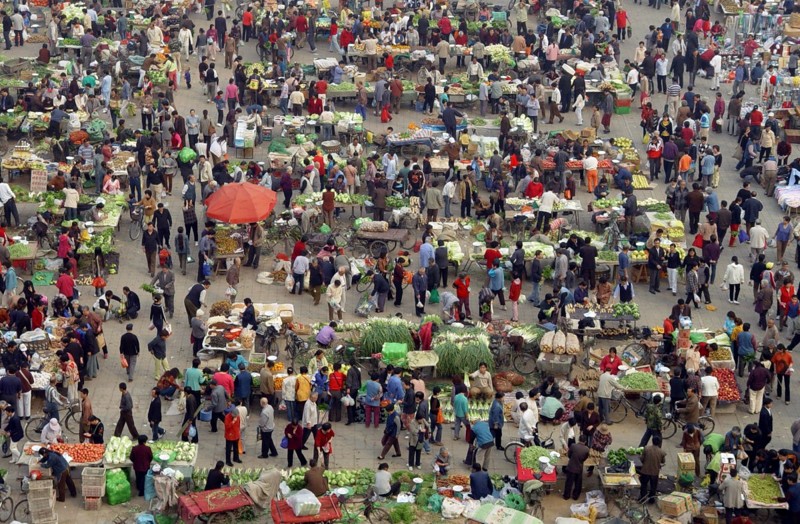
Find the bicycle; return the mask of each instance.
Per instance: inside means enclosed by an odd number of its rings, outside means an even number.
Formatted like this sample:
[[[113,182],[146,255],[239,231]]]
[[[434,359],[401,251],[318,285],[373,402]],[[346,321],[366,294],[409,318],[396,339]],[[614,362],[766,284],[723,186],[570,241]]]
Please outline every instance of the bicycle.
[[[521,351],[516,351],[510,346],[506,344],[500,344],[499,349],[493,351],[496,367],[503,368],[513,367],[516,372],[522,375],[527,376],[533,373],[536,369],[536,359],[529,353]]]
[[[274,326],[261,322],[256,329],[256,339],[255,344],[259,352],[268,354],[268,356],[273,355],[277,356],[279,351],[277,339],[280,335],[279,331]]]
[[[78,435],[80,430],[81,409],[79,401],[74,401],[66,406],[62,406],[58,409],[60,414],[64,410],[64,415],[59,418],[59,422],[63,428],[73,435]],[[45,415],[30,418],[25,427],[25,434],[29,441],[38,441],[43,428],[49,422],[50,417]]]
[[[656,521],[650,513],[649,506],[647,502],[648,496],[640,500],[632,497],[626,489],[621,498],[616,500],[617,505],[620,509],[620,513],[619,517],[625,519],[632,524],[656,524]]]
[[[627,399],[624,394],[620,394],[620,398],[612,398],[609,407],[609,420],[613,423],[620,423],[627,417],[629,409],[633,413],[636,418],[643,418],[646,407],[650,400],[645,396],[640,397],[642,400],[641,405],[637,405]]]
[[[389,524],[392,522],[387,511],[376,506],[378,496],[374,494],[373,488],[369,488],[367,492],[363,497],[342,495],[338,495],[342,516],[347,515],[347,520],[352,521],[359,521],[361,514],[370,524]],[[358,505],[362,504],[365,506],[361,510],[354,512],[349,509],[348,505]]]
[[[0,488],[0,497],[3,497],[0,501],[0,522],[8,522],[14,515],[14,507],[15,507],[13,499],[10,494],[11,489],[9,485],[3,484]]]
[[[665,440],[674,436],[679,428],[683,430],[688,424],[680,418],[679,413],[667,413],[664,418],[662,429],[662,436]],[[700,430],[702,441],[707,436],[714,431],[715,426],[715,422],[713,418],[709,416],[700,416],[697,423],[691,424]]]
[[[551,431],[547,438],[541,440],[537,431],[531,440],[513,440],[504,446],[503,450],[504,456],[509,463],[516,464],[517,449],[522,449],[533,446],[538,446],[547,449],[552,449],[554,446],[554,442],[552,438],[553,431]]]
[[[144,211],[142,206],[131,206],[129,213],[130,213],[131,222],[129,226],[129,236],[132,241],[137,240],[142,234],[144,230]]]
[[[301,339],[295,332],[287,328],[285,335],[287,340],[285,350],[289,357],[293,368],[295,367],[295,361],[307,352],[309,348],[309,344]]]
[[[4,486],[2,489],[5,495],[0,503],[0,522],[5,522],[10,519],[22,522],[31,522],[31,514],[27,496],[28,488],[28,477],[18,477],[20,484],[20,491],[26,497],[15,504],[8,492],[10,492],[10,487]],[[3,512],[7,510],[8,506],[5,501],[9,501],[13,508],[11,511],[12,516],[6,518],[2,518]]]

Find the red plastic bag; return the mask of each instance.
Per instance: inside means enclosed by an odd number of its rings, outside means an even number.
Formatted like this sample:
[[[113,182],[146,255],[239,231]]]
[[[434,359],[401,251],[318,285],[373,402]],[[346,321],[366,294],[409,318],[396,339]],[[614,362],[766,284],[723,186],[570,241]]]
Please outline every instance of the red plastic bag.
[[[122,355],[120,360],[121,364],[121,366],[123,369],[127,369],[129,366],[129,364],[125,356],[123,355]]]
[[[692,244],[695,247],[703,249],[703,235],[701,234],[697,234]]]

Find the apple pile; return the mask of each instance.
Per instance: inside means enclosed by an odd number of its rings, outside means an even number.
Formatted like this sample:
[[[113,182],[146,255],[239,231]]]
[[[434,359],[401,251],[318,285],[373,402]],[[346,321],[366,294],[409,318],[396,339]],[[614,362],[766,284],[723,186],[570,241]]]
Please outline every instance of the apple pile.
[[[732,402],[739,401],[741,397],[734,373],[732,370],[721,368],[717,368],[712,371],[712,375],[717,378],[720,386],[718,394],[718,400],[721,401]]]

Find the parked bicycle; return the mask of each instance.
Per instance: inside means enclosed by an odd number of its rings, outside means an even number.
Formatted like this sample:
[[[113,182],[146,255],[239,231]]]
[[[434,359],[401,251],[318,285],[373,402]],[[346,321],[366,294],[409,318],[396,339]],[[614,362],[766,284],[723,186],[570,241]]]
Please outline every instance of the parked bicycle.
[[[338,496],[341,511],[343,516],[347,515],[346,521],[360,521],[362,517],[372,524],[389,524],[392,522],[387,511],[375,505],[379,498],[374,492],[371,487],[363,497],[356,495],[352,496],[342,495]]]
[[[71,435],[78,435],[80,429],[81,409],[80,402],[76,400],[69,404],[59,408],[59,422],[62,428],[65,428]],[[39,441],[44,426],[49,422],[50,418],[47,414],[38,416],[31,417],[25,427],[25,434],[29,441]]]
[[[527,448],[525,447],[538,446],[547,449],[553,449],[555,444],[552,437],[553,431],[544,439],[540,439],[538,431],[533,435],[533,440],[524,440],[517,438],[506,444],[503,450],[504,455],[507,461],[513,464],[516,464],[516,460],[517,450]]]
[[[680,427],[681,431],[689,424],[681,418],[679,413],[666,413],[662,426],[662,438],[668,439],[675,435]],[[705,439],[708,435],[714,431],[715,426],[715,422],[713,418],[709,416],[700,416],[697,423],[693,423],[694,427],[699,428],[701,435],[701,441]]]
[[[520,351],[515,351],[509,344],[501,343],[495,348],[490,348],[493,352],[496,368],[504,368],[513,367],[516,372],[527,377],[536,370],[536,360],[531,353]]]
[[[627,398],[624,394],[620,394],[619,398],[612,398],[609,405],[609,420],[613,423],[620,423],[627,417],[629,410],[637,418],[644,418],[645,410],[652,396],[648,394],[642,395],[636,400],[632,401]]]
[[[629,490],[625,490],[620,498],[616,499],[616,503],[620,510],[619,517],[632,524],[656,524],[656,520],[650,513],[649,506],[647,502],[647,496],[640,500],[631,495]]]

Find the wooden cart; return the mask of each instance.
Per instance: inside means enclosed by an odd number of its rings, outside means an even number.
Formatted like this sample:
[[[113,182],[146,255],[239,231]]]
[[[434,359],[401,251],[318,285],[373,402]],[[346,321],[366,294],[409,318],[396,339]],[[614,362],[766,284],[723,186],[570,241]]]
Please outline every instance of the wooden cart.
[[[413,247],[413,243],[409,246],[409,231],[406,229],[389,229],[388,231],[382,232],[357,231],[352,238],[353,242],[352,250],[355,258],[364,258],[367,256],[378,258],[383,250],[390,252],[395,250],[400,246],[409,249]]]

